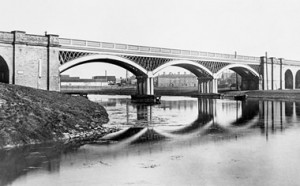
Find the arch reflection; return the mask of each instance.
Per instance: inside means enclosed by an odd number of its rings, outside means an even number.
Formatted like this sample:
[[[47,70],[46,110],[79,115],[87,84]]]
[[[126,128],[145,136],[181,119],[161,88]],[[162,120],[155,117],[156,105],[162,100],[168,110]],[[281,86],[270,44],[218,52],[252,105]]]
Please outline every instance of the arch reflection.
[[[56,172],[60,171],[61,164],[73,162],[85,163],[91,158],[108,157],[127,156],[131,154],[153,153],[159,151],[166,151],[173,147],[180,148],[184,146],[190,146],[218,140],[236,139],[236,137],[261,134],[268,139],[269,135],[297,126],[300,119],[300,102],[271,101],[255,100],[248,100],[244,102],[231,100],[214,100],[204,99],[182,100],[171,100],[163,102],[162,105],[151,106],[147,105],[133,105],[123,97],[121,101],[114,100],[117,104],[107,104],[108,108],[121,104],[124,109],[123,118],[128,122],[132,116],[136,122],[132,125],[116,133],[106,136],[106,138],[118,142],[110,144],[97,144],[76,148],[68,149],[63,146],[60,149],[57,145],[51,144],[45,145],[29,146],[22,148],[12,149],[8,151],[0,151],[0,185],[8,185],[18,178],[37,170],[52,172]],[[185,110],[196,110],[197,117],[192,121],[181,127],[172,127],[162,130],[157,125],[157,111],[166,110],[178,113]],[[151,145],[145,145],[145,143],[151,143]],[[82,158],[78,160],[78,155]]]
[[[161,129],[159,125],[156,123],[157,117],[154,109],[158,106],[144,105],[137,104],[132,106],[136,111],[136,121],[134,125],[129,127],[121,132],[118,132],[116,136],[110,136],[106,139],[120,141],[128,141],[125,143],[133,143],[136,141],[147,141],[160,140],[168,138],[174,138],[185,135],[197,134],[198,135],[207,135],[217,133],[227,133],[239,127],[245,127],[248,123],[250,121],[257,117],[259,112],[259,103],[256,101],[245,101],[247,102],[207,99],[199,99],[195,100],[190,100],[168,101],[162,103],[159,107],[163,110],[183,110],[187,108],[197,108],[197,116],[195,120],[180,127],[168,127]],[[128,103],[126,109],[127,117],[127,121],[129,121],[130,114]],[[225,116],[227,118],[224,123]]]

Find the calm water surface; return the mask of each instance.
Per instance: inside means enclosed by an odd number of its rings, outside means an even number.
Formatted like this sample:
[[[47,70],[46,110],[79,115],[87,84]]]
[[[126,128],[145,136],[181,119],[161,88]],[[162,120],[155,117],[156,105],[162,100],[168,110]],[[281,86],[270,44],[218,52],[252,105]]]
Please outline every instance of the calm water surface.
[[[122,129],[118,132],[104,137],[110,143],[89,144],[75,148],[65,148],[52,144],[25,147],[0,152],[0,185],[44,185],[65,185],[69,186],[84,185],[300,185],[300,126],[300,103],[279,101],[248,100],[244,102],[231,100],[212,100],[182,97],[162,97],[162,104],[151,106],[130,103],[129,97],[123,96],[115,96],[93,95],[88,98],[103,105],[109,114],[110,122],[105,126],[118,127]]]

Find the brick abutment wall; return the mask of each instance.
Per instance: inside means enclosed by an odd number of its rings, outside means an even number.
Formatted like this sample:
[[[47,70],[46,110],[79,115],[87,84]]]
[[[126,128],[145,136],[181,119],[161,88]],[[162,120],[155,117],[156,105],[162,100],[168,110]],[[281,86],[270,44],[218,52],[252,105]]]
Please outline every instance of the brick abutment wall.
[[[48,90],[52,90],[59,91],[59,73],[58,68],[60,65],[58,57],[59,50],[58,35],[47,35],[43,36],[33,35],[29,35],[24,32],[20,31],[14,31],[12,32],[0,32],[0,55],[6,63],[8,67],[9,75],[9,83],[41,89]]]

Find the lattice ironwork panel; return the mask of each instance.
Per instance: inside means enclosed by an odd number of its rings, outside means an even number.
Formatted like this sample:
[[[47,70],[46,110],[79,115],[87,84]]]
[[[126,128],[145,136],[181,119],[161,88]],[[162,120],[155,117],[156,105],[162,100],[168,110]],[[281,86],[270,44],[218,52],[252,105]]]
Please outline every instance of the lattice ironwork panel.
[[[161,58],[149,57],[133,56],[120,56],[126,58],[138,64],[144,68],[148,71],[152,71],[158,67],[170,61],[172,61],[172,59]]]
[[[176,60],[176,59],[161,58],[149,57],[131,56],[121,56],[133,61],[146,69],[146,70],[151,71],[164,64],[171,61]],[[218,62],[208,61],[195,61],[191,60],[191,61],[196,62],[207,68],[212,72],[214,73],[221,69],[222,68],[228,65],[229,63]]]
[[[59,51],[59,58],[60,64],[63,64],[72,60],[82,57],[94,54],[92,53],[83,52],[69,51]]]
[[[217,72],[224,67],[228,65],[229,65],[229,63],[221,62],[205,61],[195,61],[198,63],[210,70],[212,73],[216,73]]]

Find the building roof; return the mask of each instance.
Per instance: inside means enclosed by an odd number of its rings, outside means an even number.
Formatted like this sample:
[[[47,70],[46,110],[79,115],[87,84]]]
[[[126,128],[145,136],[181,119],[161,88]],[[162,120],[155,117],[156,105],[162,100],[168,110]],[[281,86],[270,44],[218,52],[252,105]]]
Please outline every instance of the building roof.
[[[78,77],[71,77],[68,75],[60,75],[60,79],[62,80],[73,79],[81,79]]]
[[[163,78],[190,78],[195,77],[195,78],[197,77],[193,74],[176,74],[170,73],[172,74],[161,74],[156,77]]]
[[[61,79],[61,82],[108,82],[104,79]]]
[[[71,77],[68,75],[62,75],[60,76],[61,82],[101,82],[116,81],[116,77],[114,76],[95,76],[91,79],[82,79],[79,77]]]
[[[109,81],[116,81],[116,77],[114,76],[94,76],[91,78],[96,79],[103,79]]]

